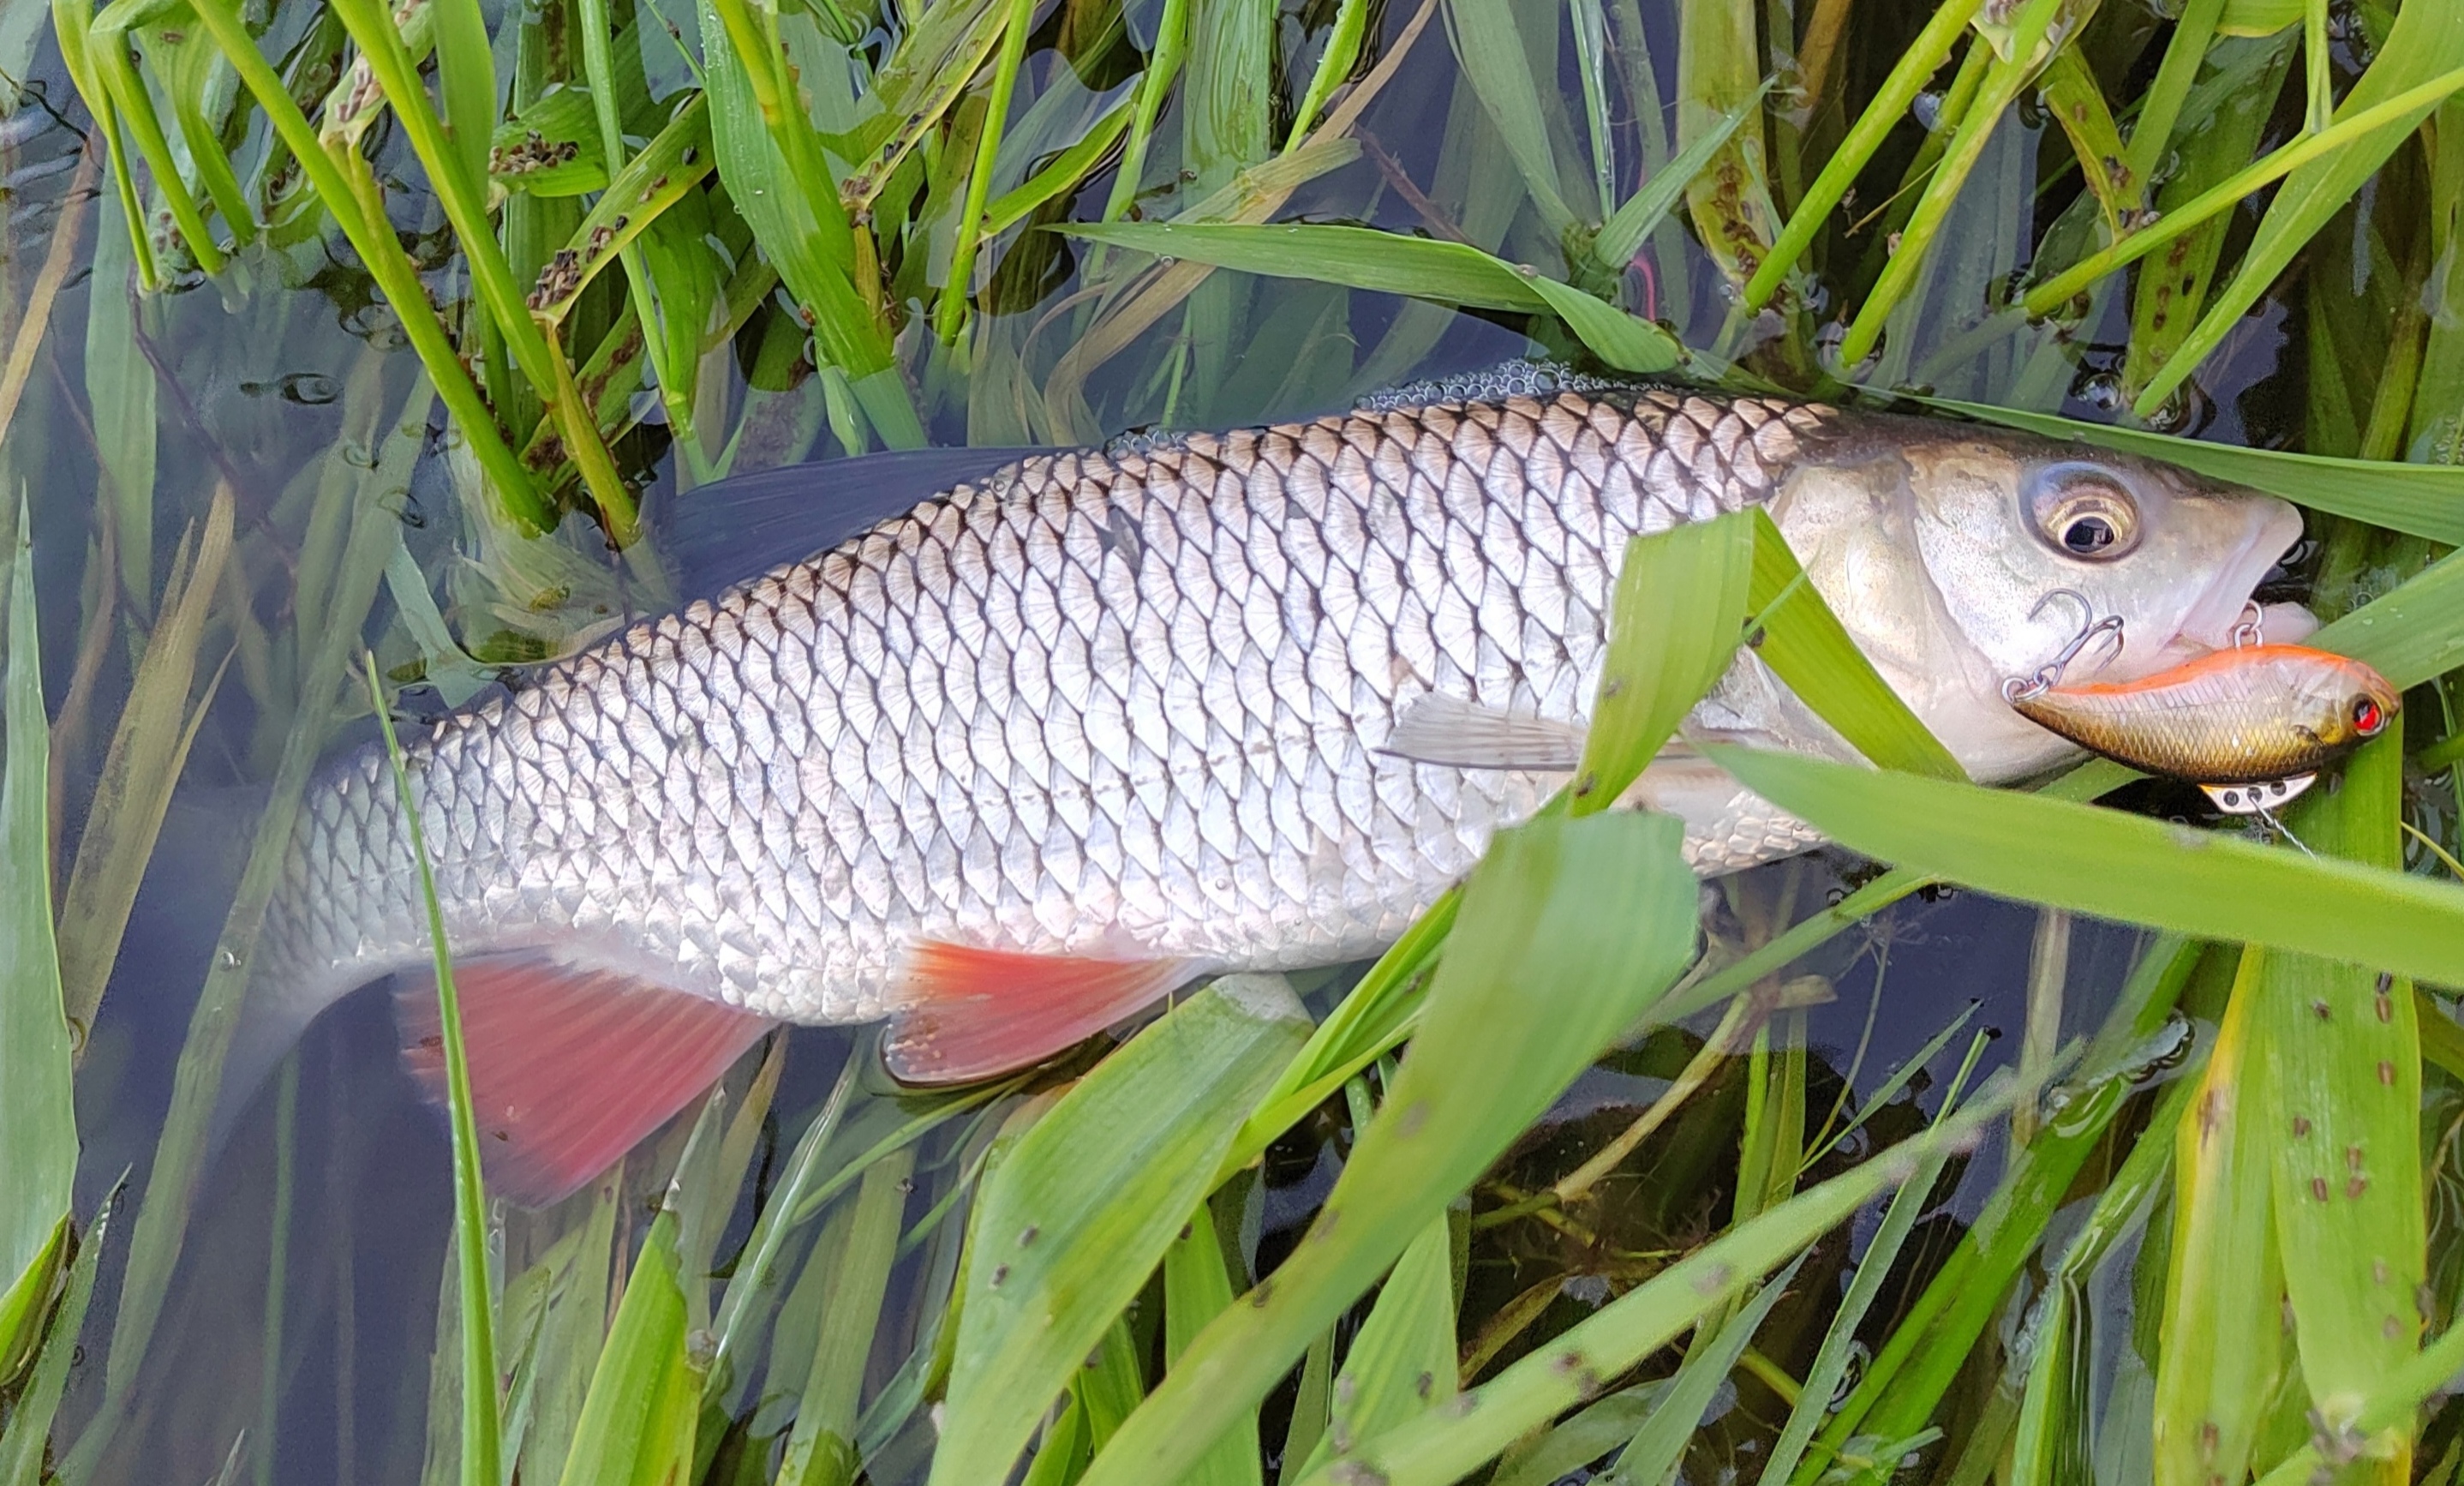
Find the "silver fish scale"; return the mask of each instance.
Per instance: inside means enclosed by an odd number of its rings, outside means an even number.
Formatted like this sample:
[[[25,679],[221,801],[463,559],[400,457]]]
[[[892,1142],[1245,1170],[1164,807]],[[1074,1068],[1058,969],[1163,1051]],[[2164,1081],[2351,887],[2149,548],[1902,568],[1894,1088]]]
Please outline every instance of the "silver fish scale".
[[[896,1008],[903,949],[920,940],[1111,958],[1170,957],[1219,967],[1292,968],[1372,954],[1475,862],[1492,830],[1536,807],[1554,777],[1410,763],[1376,751],[1402,705],[1428,691],[1574,722],[1588,713],[1617,566],[1627,538],[1761,501],[1830,409],[1659,389],[1579,390],[1373,410],[1127,451],[1039,456],[934,499],[815,558],[783,566],[541,672],[523,691],[438,725],[409,759],[451,943],[461,955],[535,947],[806,1023],[869,1020]],[[429,953],[410,856],[381,755],[341,759],[312,792],[262,947],[270,977],[330,994]]]

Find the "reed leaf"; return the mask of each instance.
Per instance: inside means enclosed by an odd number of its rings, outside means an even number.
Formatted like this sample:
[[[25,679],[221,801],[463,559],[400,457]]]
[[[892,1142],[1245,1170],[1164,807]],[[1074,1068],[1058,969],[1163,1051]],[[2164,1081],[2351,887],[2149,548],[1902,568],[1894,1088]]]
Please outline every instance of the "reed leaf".
[[[2229,446],[2141,430],[2104,425],[2038,412],[1942,399],[1925,399],[1930,406],[2058,439],[2065,438],[2177,464],[2211,477],[2266,492],[2312,508],[2453,544],[2464,543],[2464,467],[2409,464]]]
[[[1541,820],[1500,836],[1472,878],[1408,1058],[1299,1250],[1246,1297],[1209,1325],[1089,1469],[1088,1486],[1177,1477],[1256,1404],[1321,1332],[1616,1033],[1632,1025],[1677,976],[1692,944],[1693,885],[1677,854],[1679,830],[1672,818],[1610,814],[1584,820]]]
[[[2464,985],[2464,890],[2417,876],[2256,846],[2225,835],[2046,798],[1859,769],[1817,760],[1715,745],[1705,750],[1744,784],[1857,851],[1998,895],[2196,936],[2255,943],[2420,977],[2441,985]]]
[[[2417,99],[2365,133],[2293,170],[2276,193],[2247,253],[2173,359],[2155,373],[2133,406],[2143,417],[2163,404],[2244,315],[2278,274],[2425,119],[2448,85],[2436,80],[2464,67],[2464,27],[2457,26],[2451,6],[2410,3],[2402,8],[2375,59],[2335,110],[2337,125],[2352,122],[2398,99]]]
[[[228,484],[218,484],[202,533],[190,532],[164,589],[160,620],[149,636],[107,752],[58,914],[59,967],[69,1017],[76,1026],[91,1027],[175,786],[220,679],[219,668],[193,703],[200,654],[233,535],[234,497]]]
[[[2173,1217],[2156,1378],[2152,1443],[2159,1480],[2245,1479],[2269,1399],[2283,1367],[2282,1303],[2285,1273],[2271,1206],[2271,1152],[2282,1143],[2273,1130],[2264,1063],[2266,1043],[2253,1044],[2265,951],[2246,950],[2226,1016],[2219,1026],[2189,1112],[2174,1132]]]
[[[1110,1058],[1031,1128],[989,1178],[969,1231],[969,1263],[939,1448],[933,1463],[933,1481],[970,1484],[1007,1473],[1042,1416],[1162,1257],[1185,1217],[1198,1205],[1244,1112],[1303,1044],[1306,1022],[1287,987],[1272,976],[1223,980],[1177,1008]]]
[[[5,726],[5,765],[0,765],[0,1168],[8,1172],[0,1208],[0,1376],[14,1372],[17,1362],[33,1349],[63,1256],[79,1144],[72,1095],[72,1039],[62,1002],[62,984],[54,935],[48,824],[48,721],[44,714],[29,506],[20,491],[12,520],[0,529],[11,570],[5,596],[7,655],[0,721]]]
[[[1307,1476],[1300,1486],[1342,1486],[1365,1466],[1394,1486],[1438,1486],[1458,1478],[1463,1470],[1495,1456],[1521,1432],[1556,1415],[1730,1299],[1879,1195],[1909,1178],[1926,1159],[1972,1142],[1985,1120],[2003,1105],[1988,1098],[1955,1120],[1892,1152],[1798,1194],[1697,1250],[1443,1409],[1431,1410],[1361,1446],[1353,1457]]]
[[[701,1380],[688,1351],[684,1281],[677,1245],[677,1218],[664,1209],[650,1226],[616,1311],[560,1479],[563,1486],[650,1486],[678,1479],[692,1462]]]
[[[2283,1277],[2303,1380],[2324,1427],[2340,1432],[2358,1418],[2375,1383],[2415,1353],[2423,1320],[2417,1298],[2426,1280],[2420,1120],[2421,1051],[2410,983],[2347,964],[2299,955],[2263,954],[2248,991],[2266,1097],[2274,1178],[2274,1220],[2287,1261]],[[2366,744],[2346,767],[2342,787],[2294,813],[2288,823],[2314,850],[2390,871],[2403,865],[2401,741],[2388,737]],[[2410,1444],[2399,1431],[2365,1440],[2363,1447],[2400,1480],[2409,1474]]]
[[[1665,332],[1568,285],[1465,245],[1335,225],[1158,224],[1079,224],[1063,229],[1067,234],[1196,263],[1412,296],[1463,305],[1555,313],[1600,360],[1620,370],[1648,373],[1677,366],[1684,353]]]

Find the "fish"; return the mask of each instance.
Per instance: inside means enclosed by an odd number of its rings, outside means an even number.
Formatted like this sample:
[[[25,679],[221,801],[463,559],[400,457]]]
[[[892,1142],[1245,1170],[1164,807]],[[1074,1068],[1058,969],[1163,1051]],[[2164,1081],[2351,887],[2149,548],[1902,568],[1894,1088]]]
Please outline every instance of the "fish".
[[[1326,965],[1376,954],[1475,864],[1495,830],[1528,816],[1561,786],[1596,685],[1616,578],[1629,539],[1759,505],[1884,677],[1977,779],[2012,783],[2079,753],[2001,702],[2000,679],[2044,663],[2067,636],[2035,607],[2049,588],[2074,588],[2130,624],[2130,654],[2100,663],[2121,680],[2220,643],[2301,524],[2289,503],[2149,461],[1965,424],[1522,366],[1391,391],[1331,415],[1227,432],[1153,434],[1009,459],[816,544],[809,515],[864,475],[863,461],[756,477],[746,548],[770,565],[726,585],[680,576],[692,603],[638,622],[410,740],[407,762],[453,962],[482,1142],[496,1188],[534,1206],[577,1188],[683,1106],[778,1024],[876,1024],[889,1071],[911,1084],[975,1081],[1049,1058],[1199,976]],[[260,1066],[342,994],[392,974],[407,1062],[432,1097],[444,1078],[427,915],[389,765],[372,746],[331,761],[311,787],[259,939],[241,1040]],[[1688,750],[1725,741],[1854,759],[1854,751],[1747,651],[1622,801],[1683,816],[1688,864],[1707,876],[1810,849],[1821,838]],[[726,490],[693,497],[723,519]]]
[[[2148,772],[2200,785],[2226,810],[2242,813],[2273,808],[2294,797],[2318,774],[2390,726],[2400,713],[2401,696],[2382,675],[2363,662],[2304,646],[2279,643],[2220,649],[2140,679],[2066,685],[2014,695],[2011,705],[2029,720],[2097,754]]]

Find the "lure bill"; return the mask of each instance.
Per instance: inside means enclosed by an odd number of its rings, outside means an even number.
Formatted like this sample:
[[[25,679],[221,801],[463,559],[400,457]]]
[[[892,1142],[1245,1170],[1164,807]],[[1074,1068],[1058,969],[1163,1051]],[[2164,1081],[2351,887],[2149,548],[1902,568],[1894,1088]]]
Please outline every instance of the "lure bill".
[[[2391,725],[2400,709],[2400,694],[2371,667],[2340,655],[2298,645],[2265,644],[2217,651],[2139,680],[2052,687],[2013,697],[2012,707],[2034,722],[2087,749],[2141,770],[2198,784],[2228,813],[2262,814],[2295,798],[2319,773]]]

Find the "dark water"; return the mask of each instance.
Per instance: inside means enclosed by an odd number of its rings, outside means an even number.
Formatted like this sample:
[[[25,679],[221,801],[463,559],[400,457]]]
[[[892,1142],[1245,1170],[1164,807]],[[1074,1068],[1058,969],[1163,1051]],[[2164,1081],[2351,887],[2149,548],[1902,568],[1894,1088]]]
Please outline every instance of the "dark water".
[[[327,1016],[301,1045],[287,1156],[278,1159],[272,1089],[211,1167],[134,1413],[100,1460],[98,1482],[204,1481],[262,1417],[261,1378],[275,1386],[275,1481],[407,1482],[425,1458],[429,1365],[451,1203],[442,1126],[399,1076],[383,995],[369,991]],[[370,460],[355,437],[354,392],[399,404],[417,367],[362,274],[337,260],[291,283],[260,260],[128,305],[126,255],[95,246],[120,228],[108,194],[72,192],[86,117],[47,50],[34,66],[32,101],[0,125],[12,307],[65,217],[80,218],[77,265],[0,466],[30,488],[51,700],[62,704],[75,665],[89,560],[125,377],[150,387],[158,445],[152,530],[137,534],[153,582],[218,475],[239,493],[238,577],[266,625],[278,623],[302,485],[329,459]],[[227,892],[249,788],[269,772],[283,715],[236,673],[213,705],[78,1079],[84,1211],[129,1167],[142,1195],[181,1038]],[[2036,910],[1969,896],[1904,901],[1790,971],[1826,977],[1832,997],[1775,1024],[1809,1049],[1814,1115],[1844,1085],[1858,1103],[1969,1006],[1971,1030],[1994,1033],[1976,1075],[2019,1056]],[[2004,124],[1945,239],[1955,247],[1894,331],[1885,378],[2089,415],[2107,406],[2127,318],[2116,300],[2069,339],[2020,331],[1947,363],[1938,353],[1984,317],[1987,291],[2025,265],[2038,228],[2026,205],[2045,130],[2018,119]],[[1588,1246],[1505,1224],[1475,1243],[1463,1334],[1552,1275],[1563,1290],[1535,1336],[1599,1303],[1640,1253],[1696,1238],[1727,1219],[1743,1091],[1734,1068],[1629,1162],[1606,1229]],[[1220,427],[1338,407],[1417,311],[1382,295],[1353,294],[1336,321],[1322,291],[1284,279],[1243,280],[1241,330],[1200,405],[1171,407],[1153,356],[1120,358],[1089,389],[1109,431],[1164,420]],[[1650,1104],[1711,1022],[1598,1065],[1503,1165],[1499,1182],[1547,1181]],[[2300,392],[2279,369],[2295,330],[2273,303],[2204,371],[2184,417],[2214,438],[2281,444],[2300,418]],[[1432,32],[1366,116],[1365,130],[1402,177],[1440,183],[1459,74],[1441,32]],[[1269,1154],[1248,1221],[1260,1262],[1292,1242],[1332,1179],[1346,1136],[1331,1108]],[[1632,275],[1657,314],[1700,346],[1721,342],[1728,308],[1708,260],[1665,230]],[[456,505],[440,438],[432,438],[397,499],[407,550],[431,576],[444,574],[473,536]],[[1283,215],[1415,230],[1426,226],[1369,158],[1304,187]],[[1818,908],[1860,864],[1826,854],[1759,870],[1729,885],[1721,922]],[[2092,1032],[2128,970],[2139,936],[2083,922],[2072,940],[2061,1032]],[[782,1155],[836,1076],[847,1036],[803,1030],[789,1035],[769,1158]],[[1427,335],[1397,379],[1475,367],[1534,349],[1511,317],[1456,316]],[[819,390],[758,388],[737,359],[725,396],[776,408],[775,463],[838,453],[812,414]],[[1912,1260],[1908,1292],[1973,1215],[2001,1161],[1989,1147],[1942,1192]],[[1010,250],[1018,325],[1071,288],[1067,252],[1045,237]],[[872,1359],[878,1384],[921,1322],[941,1249],[929,1245],[902,1263],[892,1292],[908,1297]],[[1874,1141],[1913,1129],[1967,1050],[1962,1034],[1870,1124]],[[1842,60],[1861,94],[1888,64],[1905,33],[1878,8]],[[931,420],[936,442],[1007,432],[945,374]],[[287,1188],[280,1350],[267,1366],[267,1301],[277,1187]],[[64,832],[76,829],[100,755],[94,738],[68,752]],[[619,447],[658,496],[675,475],[655,426]],[[92,714],[105,729],[129,680],[125,646],[102,655]],[[1672,12],[1648,6],[1661,95],[1674,96]],[[95,1408],[102,1378],[92,1354],[73,1383],[63,1438]],[[656,1191],[682,1132],[631,1164],[639,1194]],[[1526,221],[1504,243],[1507,255],[1551,262]],[[433,676],[405,706],[442,706],[459,679]],[[1075,215],[1096,216],[1111,184],[1102,173],[1079,195]],[[583,543],[568,543],[581,571],[609,571]],[[517,1216],[505,1241],[518,1254],[536,1231]],[[956,1134],[926,1142],[931,1161],[959,1149]],[[1741,1421],[1771,1405],[1749,1394],[1733,1401]],[[396,632],[385,658],[411,657]],[[407,161],[396,141],[380,166]]]

